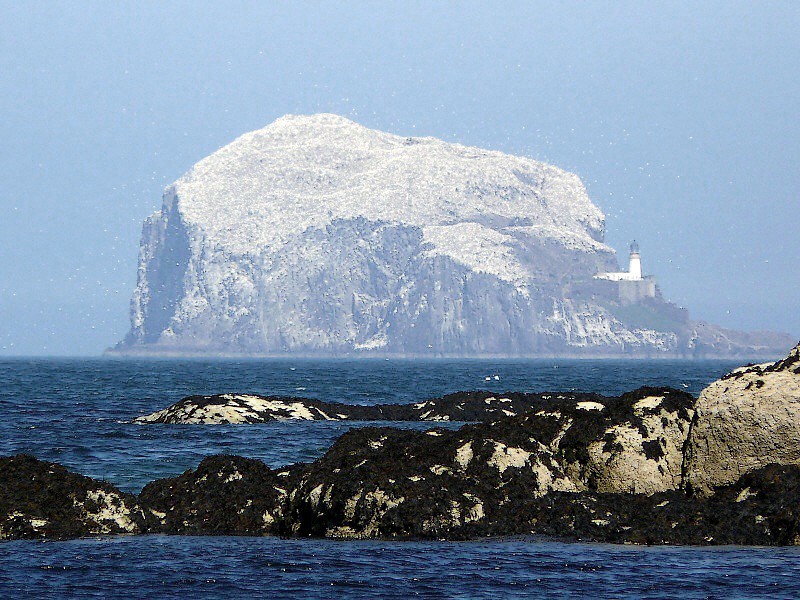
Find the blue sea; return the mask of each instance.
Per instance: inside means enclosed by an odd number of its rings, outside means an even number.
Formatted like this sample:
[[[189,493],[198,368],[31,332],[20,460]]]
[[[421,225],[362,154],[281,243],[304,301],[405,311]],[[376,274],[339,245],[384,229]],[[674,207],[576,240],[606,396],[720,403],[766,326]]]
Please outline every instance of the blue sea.
[[[492,539],[469,542],[360,542],[266,538],[141,536],[137,537],[102,537],[63,542],[0,542],[0,597],[137,597],[148,598],[290,596],[305,598],[376,597],[488,598],[569,596],[592,598],[800,598],[800,548],[657,548],[571,543],[529,538]],[[30,453],[135,493],[148,481],[184,472],[209,454],[232,453],[260,459],[272,466],[316,459],[346,430],[364,424],[327,422],[289,422],[239,426],[167,425],[134,425],[131,419],[166,406],[187,395],[232,392],[292,395],[355,403],[411,402],[460,390],[525,391],[573,390],[615,394],[643,385],[668,385],[697,394],[705,385],[739,364],[731,361],[509,360],[213,360],[16,359],[0,361],[0,454]],[[395,426],[424,428],[427,424],[403,423]]]

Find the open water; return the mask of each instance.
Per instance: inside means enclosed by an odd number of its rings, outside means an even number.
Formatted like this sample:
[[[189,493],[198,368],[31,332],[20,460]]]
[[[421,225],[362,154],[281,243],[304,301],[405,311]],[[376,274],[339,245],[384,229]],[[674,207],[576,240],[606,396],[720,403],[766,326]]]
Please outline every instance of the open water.
[[[763,548],[651,548],[569,543],[538,539],[495,539],[470,542],[356,542],[263,538],[142,536],[54,542],[0,542],[0,596],[7,597],[278,597],[408,597],[475,598],[568,596],[594,598],[711,598],[800,597],[800,550]],[[738,364],[730,361],[476,360],[156,360],[17,359],[0,361],[0,455],[27,452],[136,493],[150,480],[183,472],[211,453],[234,453],[263,460],[272,466],[316,459],[344,430],[364,424],[328,422],[288,422],[246,426],[134,425],[130,419],[166,406],[187,395],[232,392],[291,395],[358,403],[411,402],[459,390],[586,391],[615,394],[643,385],[668,385],[694,393]],[[396,426],[424,428],[431,424],[403,423]]]

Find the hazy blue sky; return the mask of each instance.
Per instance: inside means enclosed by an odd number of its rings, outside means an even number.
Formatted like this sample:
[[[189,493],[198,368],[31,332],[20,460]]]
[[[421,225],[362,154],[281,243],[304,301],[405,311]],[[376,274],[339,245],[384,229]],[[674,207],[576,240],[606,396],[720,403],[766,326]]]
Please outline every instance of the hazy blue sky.
[[[120,339],[128,329],[128,302],[134,285],[141,221],[160,206],[162,189],[197,161],[244,132],[261,127],[285,113],[336,112],[373,127],[405,135],[428,135],[542,159],[581,174],[593,199],[607,215],[608,242],[624,254],[632,237],[640,241],[645,271],[656,275],[667,297],[689,308],[693,316],[737,328],[786,330],[800,337],[800,118],[800,2],[579,3],[317,3],[85,2],[41,3],[0,1],[0,354],[97,354]]]

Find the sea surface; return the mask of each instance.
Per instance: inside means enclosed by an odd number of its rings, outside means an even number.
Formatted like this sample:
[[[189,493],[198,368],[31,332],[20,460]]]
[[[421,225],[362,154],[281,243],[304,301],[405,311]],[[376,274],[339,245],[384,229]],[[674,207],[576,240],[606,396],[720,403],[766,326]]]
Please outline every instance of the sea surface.
[[[573,543],[531,538],[490,539],[471,542],[361,542],[234,537],[141,536],[137,537],[102,537],[63,542],[0,542],[0,597],[141,597],[145,598],[287,596],[306,598],[373,597],[493,598],[570,596],[592,598],[800,598],[800,550],[738,547],[708,548],[668,547],[655,548]],[[135,425],[131,419],[164,407],[187,395],[231,392],[290,395],[357,403],[412,402],[460,390],[525,391],[590,391],[613,395],[644,385],[668,385],[697,394],[707,384],[739,364],[731,361],[509,360],[215,360],[17,359],[0,361],[0,456],[26,452],[135,493],[150,480],[179,474],[210,454],[231,453],[260,459],[272,466],[316,459],[346,430],[363,424],[318,421],[226,426],[194,425]],[[399,423],[393,426],[425,428],[433,424]]]

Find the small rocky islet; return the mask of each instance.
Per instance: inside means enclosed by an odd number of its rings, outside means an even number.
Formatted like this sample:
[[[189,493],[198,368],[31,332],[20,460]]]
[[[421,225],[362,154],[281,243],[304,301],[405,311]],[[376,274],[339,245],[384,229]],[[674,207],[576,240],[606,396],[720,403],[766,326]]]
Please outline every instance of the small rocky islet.
[[[0,458],[0,539],[62,539],[101,534],[279,535],[293,537],[412,539],[472,539],[486,536],[535,535],[613,543],[798,545],[800,536],[800,344],[782,361],[739,368],[707,387],[698,398],[671,388],[641,388],[614,398],[591,394],[519,394],[459,393],[411,405],[357,406],[300,399],[240,395],[194,396],[137,421],[143,423],[250,423],[281,419],[476,421],[460,427],[413,431],[371,426],[347,431],[319,460],[272,469],[260,461],[236,456],[211,456],[181,475],[151,482],[135,497],[111,486],[26,455]]]

